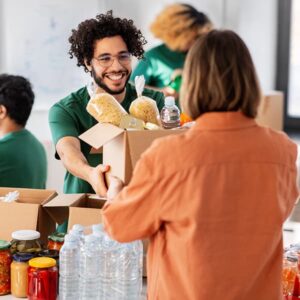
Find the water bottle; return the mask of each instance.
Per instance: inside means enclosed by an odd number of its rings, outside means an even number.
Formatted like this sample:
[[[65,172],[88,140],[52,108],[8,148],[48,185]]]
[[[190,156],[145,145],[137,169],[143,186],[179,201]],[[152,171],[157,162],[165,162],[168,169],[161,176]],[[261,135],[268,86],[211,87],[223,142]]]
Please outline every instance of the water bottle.
[[[79,246],[81,247],[84,243],[84,226],[83,226],[79,224],[74,224],[72,228],[69,232],[69,235],[71,235],[75,237],[79,240]]]
[[[95,235],[91,234],[87,236],[86,235],[84,244],[81,249],[80,258],[80,283],[79,300],[96,300],[100,299],[100,291],[102,288],[100,280],[101,268],[100,261],[101,257],[100,253],[101,249],[98,239]]]
[[[165,104],[161,111],[160,115],[161,119],[162,126],[166,129],[170,129],[178,127],[180,127],[180,111],[178,107],[176,106],[175,102],[175,98],[171,96],[167,96],[166,98],[165,96]]]
[[[101,288],[100,295],[100,299],[119,300],[118,295],[119,295],[118,291],[117,276],[118,260],[120,251],[119,249],[121,244],[113,240],[104,232],[102,241],[101,254],[101,258],[100,262],[101,266],[100,282]]]
[[[141,241],[136,241],[134,242],[121,244],[120,249],[118,261],[117,275],[118,289],[118,297],[115,299],[130,300],[139,300],[141,296],[142,288],[142,276],[143,254],[143,246]]]
[[[77,238],[71,235],[66,235],[65,237],[64,244],[60,250],[59,259],[59,276],[60,274],[59,283],[59,300],[73,300],[78,298],[79,288],[79,254],[80,256],[79,242]]]

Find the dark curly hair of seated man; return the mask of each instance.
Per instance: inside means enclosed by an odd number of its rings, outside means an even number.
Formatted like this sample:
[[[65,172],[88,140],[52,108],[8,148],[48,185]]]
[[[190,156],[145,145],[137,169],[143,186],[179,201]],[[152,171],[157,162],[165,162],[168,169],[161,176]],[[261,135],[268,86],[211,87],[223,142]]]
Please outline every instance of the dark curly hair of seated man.
[[[89,19],[80,23],[77,28],[72,30],[72,35],[68,38],[71,45],[69,52],[70,58],[77,57],[77,66],[83,66],[86,72],[89,72],[85,65],[85,60],[88,65],[93,57],[95,40],[103,39],[103,38],[116,36],[118,35],[122,37],[126,44],[130,53],[139,59],[143,58],[144,51],[142,46],[146,44],[146,41],[140,30],[136,28],[131,19],[123,19],[114,17],[112,11],[109,11],[105,14],[100,14],[95,17],[95,19]]]

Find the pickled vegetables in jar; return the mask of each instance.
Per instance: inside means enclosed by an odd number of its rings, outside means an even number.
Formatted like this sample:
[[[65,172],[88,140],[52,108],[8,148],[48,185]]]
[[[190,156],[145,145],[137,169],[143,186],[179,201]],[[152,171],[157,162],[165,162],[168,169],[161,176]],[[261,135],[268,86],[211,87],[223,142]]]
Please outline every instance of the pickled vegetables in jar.
[[[6,241],[2,240],[0,240],[0,295],[10,294],[10,265],[12,260],[10,252],[10,243]]]
[[[39,253],[42,249],[42,247],[39,239],[41,234],[37,231],[33,230],[20,230],[12,233],[12,237],[13,239],[11,243],[11,252],[12,254],[19,253]]]

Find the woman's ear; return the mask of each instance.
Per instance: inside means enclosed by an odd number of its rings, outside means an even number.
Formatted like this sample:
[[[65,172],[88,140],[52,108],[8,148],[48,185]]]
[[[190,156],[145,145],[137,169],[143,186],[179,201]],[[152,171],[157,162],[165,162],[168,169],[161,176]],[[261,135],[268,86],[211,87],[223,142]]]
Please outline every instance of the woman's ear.
[[[5,106],[4,105],[0,105],[0,120],[4,119],[7,115],[7,110]]]

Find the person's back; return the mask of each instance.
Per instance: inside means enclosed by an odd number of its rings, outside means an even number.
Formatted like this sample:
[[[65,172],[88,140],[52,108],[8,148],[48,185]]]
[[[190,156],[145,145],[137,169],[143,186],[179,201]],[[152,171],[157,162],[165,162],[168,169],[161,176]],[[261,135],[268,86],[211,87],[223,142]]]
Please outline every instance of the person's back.
[[[0,75],[0,166],[0,187],[8,187],[31,188],[43,189],[46,185],[47,169],[47,162],[45,150],[43,146],[32,133],[25,129],[25,126],[31,111],[34,99],[34,95],[29,82],[24,78],[20,76],[4,75]]]
[[[233,31],[213,31],[198,39],[188,54],[185,65],[181,98],[183,110],[197,122],[186,133],[158,140],[145,152],[137,165],[129,185],[114,198],[112,189],[108,191],[109,201],[102,210],[104,227],[114,239],[123,242],[149,237],[148,260],[148,299],[155,300],[181,299],[194,300],[219,299],[228,300],[282,300],[281,278],[283,245],[282,240],[282,226],[292,209],[299,195],[296,180],[297,171],[296,167],[297,147],[286,135],[257,125],[255,119],[261,94],[254,66],[249,51],[243,41]],[[117,180],[113,179],[111,186],[120,186]]]
[[[295,161],[297,153],[296,146],[283,134],[258,126],[253,119],[247,118],[237,111],[225,113],[208,113],[203,115],[192,129],[183,135],[165,138],[153,145],[151,154],[145,156],[157,167],[148,170],[151,175],[151,180],[156,183],[156,192],[160,205],[159,218],[165,221],[163,228],[156,236],[156,242],[149,245],[149,257],[155,258],[159,254],[167,258],[160,261],[159,269],[155,269],[156,264],[153,260],[149,261],[150,268],[149,281],[150,286],[156,285],[156,291],[149,290],[149,299],[225,299],[262,300],[266,299],[281,300],[282,234],[282,224],[292,209],[298,192],[290,186],[291,178],[295,178]],[[183,164],[174,163],[174,157],[185,157]],[[142,173],[147,177],[146,168]],[[172,148],[172,156],[167,154]]]

